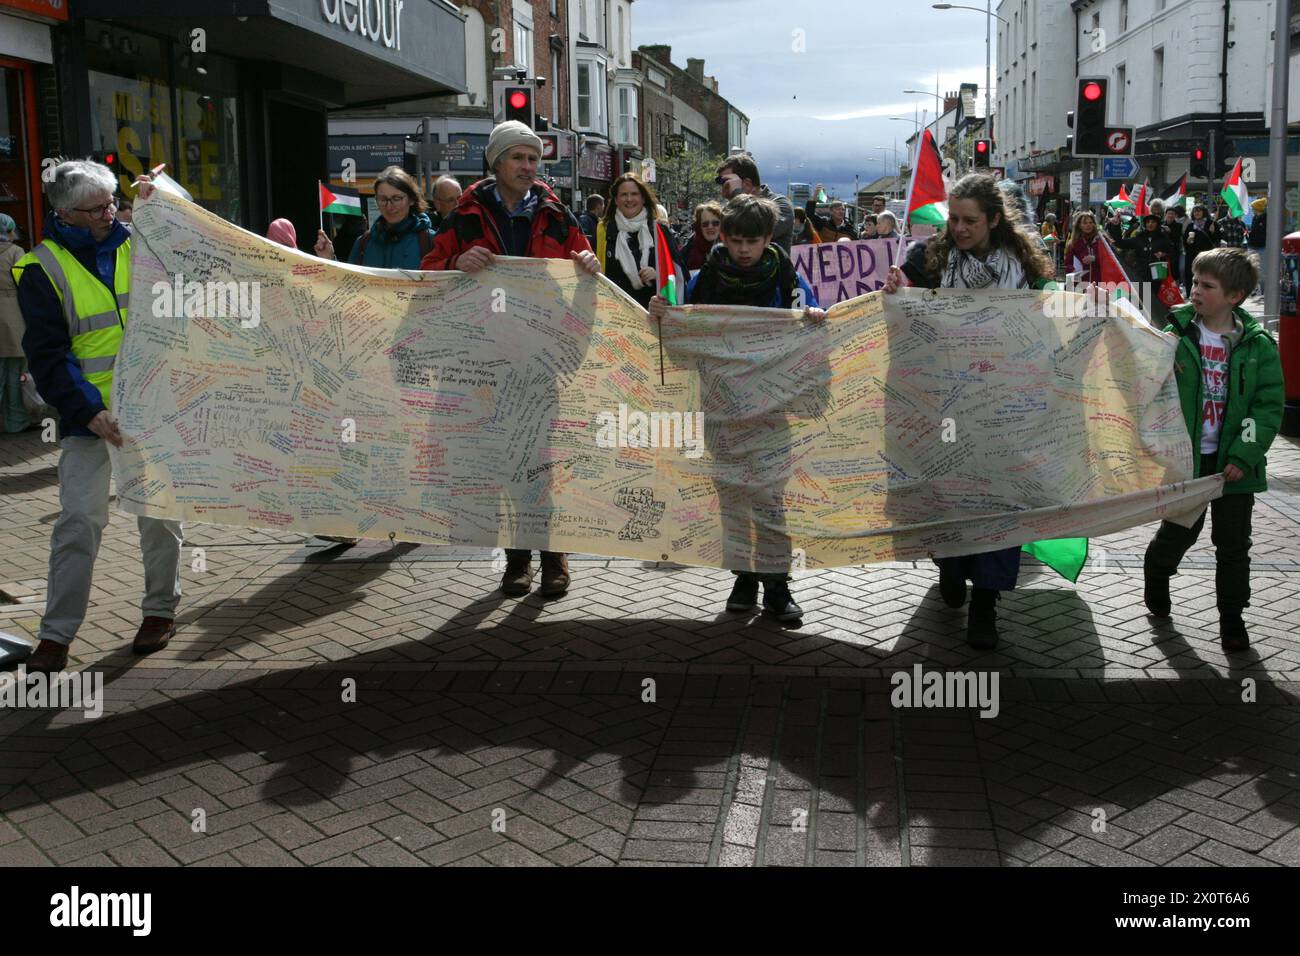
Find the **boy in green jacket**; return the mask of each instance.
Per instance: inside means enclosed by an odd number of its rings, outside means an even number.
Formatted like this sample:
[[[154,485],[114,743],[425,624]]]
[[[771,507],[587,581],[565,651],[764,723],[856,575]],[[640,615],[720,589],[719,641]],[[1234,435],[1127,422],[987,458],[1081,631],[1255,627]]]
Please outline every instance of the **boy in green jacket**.
[[[1174,368],[1183,412],[1192,442],[1194,477],[1223,473],[1225,483],[1223,496],[1211,502],[1212,539],[1216,549],[1216,591],[1221,643],[1225,651],[1243,651],[1250,645],[1241,610],[1249,603],[1249,552],[1254,493],[1266,490],[1265,454],[1280,427],[1284,401],[1283,377],[1277,343],[1240,305],[1258,282],[1257,260],[1242,248],[1221,247],[1203,252],[1195,259],[1191,303],[1174,309],[1165,331],[1179,335]],[[1145,553],[1145,604],[1154,617],[1168,617],[1171,611],[1169,579],[1205,524],[1204,512],[1190,530],[1164,520]]]

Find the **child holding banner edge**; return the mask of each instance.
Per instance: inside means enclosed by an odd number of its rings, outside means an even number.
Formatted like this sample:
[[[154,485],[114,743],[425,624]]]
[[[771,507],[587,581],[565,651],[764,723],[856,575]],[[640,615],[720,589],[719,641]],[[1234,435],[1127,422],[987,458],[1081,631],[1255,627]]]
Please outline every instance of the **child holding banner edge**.
[[[1250,605],[1249,554],[1254,493],[1267,490],[1265,455],[1281,424],[1284,401],[1283,375],[1277,343],[1241,305],[1258,283],[1257,259],[1241,248],[1222,247],[1201,253],[1195,260],[1190,304],[1174,308],[1164,331],[1179,336],[1174,366],[1180,400],[1193,449],[1193,478],[1223,472],[1224,494],[1210,503],[1213,542],[1216,549],[1216,603],[1219,611],[1221,645],[1226,652],[1245,651],[1250,645],[1241,610]],[[1166,618],[1172,613],[1169,580],[1204,527],[1206,513],[1189,529],[1163,520],[1146,552],[1144,562],[1144,601],[1152,616]]]
[[[1018,214],[1010,209],[993,176],[971,173],[957,182],[948,195],[948,220],[945,230],[922,245],[915,246],[906,264],[916,281],[911,281],[900,266],[892,266],[882,291],[891,295],[906,284],[929,288],[995,288],[1020,289],[1052,287],[1055,269],[1037,237],[1022,227]],[[978,650],[994,649],[998,642],[996,604],[1002,591],[1014,589],[1018,580],[1021,546],[999,550],[937,560],[941,596],[948,606],[957,609],[966,603],[968,579],[972,585],[967,627],[967,643]]]
[[[715,477],[723,526],[724,559],[737,578],[725,606],[729,613],[752,613],[758,606],[758,584],[763,583],[763,606],[782,623],[793,624],[802,620],[802,609],[795,602],[788,586],[792,555],[790,538],[782,532],[781,504],[755,492],[744,478],[750,468],[759,468],[748,449],[729,447],[716,414],[706,416],[706,442],[715,463]],[[775,202],[743,193],[729,201],[721,215],[721,244],[714,246],[700,271],[691,280],[686,292],[687,303],[789,309],[803,308],[806,317],[818,322],[826,317],[813,292],[782,248],[772,242],[778,213]],[[760,555],[783,555],[783,570],[758,570]],[[664,316],[669,303],[659,294],[650,300],[648,311],[657,321]]]

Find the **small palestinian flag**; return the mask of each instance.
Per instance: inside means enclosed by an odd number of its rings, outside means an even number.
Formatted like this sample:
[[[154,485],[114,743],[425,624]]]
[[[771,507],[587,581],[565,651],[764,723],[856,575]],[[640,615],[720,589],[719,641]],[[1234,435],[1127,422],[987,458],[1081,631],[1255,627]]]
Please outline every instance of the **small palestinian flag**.
[[[1150,194],[1149,181],[1145,181],[1140,188],[1134,201],[1134,215],[1137,217],[1144,217],[1150,213],[1148,202]]]
[[[1225,182],[1220,195],[1228,208],[1231,218],[1242,218],[1245,214],[1249,204],[1247,187],[1242,180],[1242,165],[1240,157]]]
[[[357,190],[334,186],[328,187],[318,182],[321,213],[362,216],[360,195]]]
[[[1186,190],[1187,174],[1184,174],[1178,183],[1174,193],[1167,197],[1164,201],[1166,209],[1174,208],[1186,202]]]
[[[1123,185],[1121,185],[1120,190],[1117,196],[1105,202],[1106,206],[1114,210],[1122,210],[1126,208],[1131,209],[1133,205],[1133,201],[1127,194]]]
[[[907,223],[940,226],[946,225],[948,218],[947,198],[941,159],[931,132],[927,129],[922,138],[908,191]]]
[[[679,300],[684,288],[682,277],[679,273],[664,228],[657,222],[655,223],[656,241],[655,259],[657,276],[656,281],[658,294],[664,298],[671,307],[681,304]]]

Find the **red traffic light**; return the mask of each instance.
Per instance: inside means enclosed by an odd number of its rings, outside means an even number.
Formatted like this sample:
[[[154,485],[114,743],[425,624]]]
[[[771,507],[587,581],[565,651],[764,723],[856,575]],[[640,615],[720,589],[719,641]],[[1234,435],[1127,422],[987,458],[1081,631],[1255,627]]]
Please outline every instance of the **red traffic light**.
[[[985,153],[988,149],[988,145],[987,141],[980,140],[975,143],[975,148],[978,153]]]
[[[107,153],[104,157],[104,164],[110,166],[114,163],[116,158],[114,153]]]
[[[1205,154],[1204,150],[1200,148],[1196,148],[1193,152],[1193,157],[1196,161],[1200,161],[1205,158]]]
[[[527,103],[527,97],[525,93],[520,90],[513,91],[509,98],[509,104],[514,110],[523,109]]]
[[[1087,82],[1083,88],[1082,93],[1083,97],[1089,101],[1096,101],[1101,97],[1102,93],[1101,85],[1095,82]]]

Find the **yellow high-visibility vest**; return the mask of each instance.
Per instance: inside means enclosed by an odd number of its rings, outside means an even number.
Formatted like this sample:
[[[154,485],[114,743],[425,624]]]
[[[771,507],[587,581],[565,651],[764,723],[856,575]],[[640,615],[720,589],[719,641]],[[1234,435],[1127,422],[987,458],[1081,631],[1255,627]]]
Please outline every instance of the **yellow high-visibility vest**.
[[[130,281],[130,237],[117,248],[114,275],[114,288],[111,292],[98,276],[89,272],[74,255],[59,244],[47,238],[13,266],[12,272],[16,285],[26,268],[35,265],[44,270],[62,304],[74,354],[79,359],[84,378],[99,390],[105,409],[110,407],[114,364],[126,323]]]

